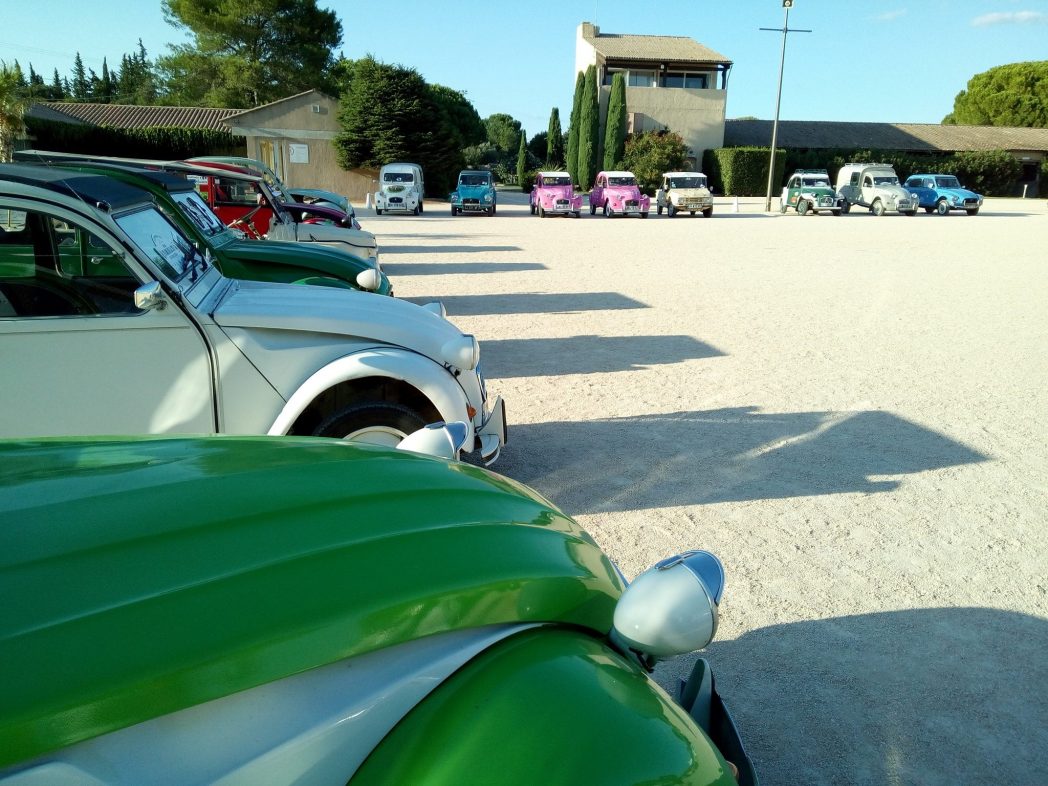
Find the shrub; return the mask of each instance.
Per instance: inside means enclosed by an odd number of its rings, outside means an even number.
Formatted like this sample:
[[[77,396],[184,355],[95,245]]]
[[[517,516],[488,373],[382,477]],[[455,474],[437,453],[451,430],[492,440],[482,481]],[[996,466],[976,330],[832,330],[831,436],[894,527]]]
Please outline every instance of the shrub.
[[[541,170],[535,169],[528,169],[523,173],[523,177],[518,184],[520,186],[522,193],[530,194],[537,174]]]
[[[686,164],[688,148],[680,135],[669,131],[654,131],[631,135],[626,141],[623,157],[623,166],[634,173],[642,192],[652,195],[657,189],[663,172],[683,169]]]
[[[984,195],[1001,196],[1012,193],[1014,185],[1021,173],[1022,166],[1012,153],[1004,150],[958,152],[954,158],[954,172],[962,183],[968,188]]]
[[[705,172],[709,178],[712,188],[725,194],[741,196],[764,196],[767,190],[770,147],[738,147],[736,148],[721,148],[706,151],[703,164]],[[773,194],[778,192],[783,183],[786,164],[786,150],[776,150],[775,173],[772,182]]]
[[[36,148],[60,152],[69,152],[122,157],[164,159],[180,159],[203,155],[245,155],[244,142],[229,132],[175,127],[155,127],[124,129],[83,125],[26,117],[26,126]]]

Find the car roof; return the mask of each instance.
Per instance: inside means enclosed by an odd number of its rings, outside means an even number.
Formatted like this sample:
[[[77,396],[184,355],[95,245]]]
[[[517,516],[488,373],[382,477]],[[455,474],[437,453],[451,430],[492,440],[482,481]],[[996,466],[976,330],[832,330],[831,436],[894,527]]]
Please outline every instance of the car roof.
[[[58,162],[58,166],[69,169],[87,168],[133,176],[148,181],[154,186],[171,193],[187,192],[196,190],[194,184],[181,175],[166,171],[133,166],[91,161],[70,161],[66,162]]]
[[[539,171],[538,174],[545,177],[547,176],[554,177],[570,177],[570,173],[566,171]]]
[[[15,152],[15,159],[29,163],[38,163],[75,164],[80,163],[158,171],[176,172],[182,174],[194,174],[204,176],[215,176],[218,169],[237,179],[255,182],[263,179],[249,170],[235,165],[213,166],[209,163],[196,163],[184,161],[121,157],[39,150],[24,150]]]
[[[634,173],[629,171],[621,170],[613,170],[611,171],[606,171],[599,173],[604,175],[608,177],[635,177]]]
[[[488,170],[462,170],[459,172],[459,176],[468,174],[479,175],[489,175],[492,173]]]
[[[93,206],[99,206],[106,210],[116,210],[153,201],[148,192],[142,189],[103,175],[74,172],[67,169],[37,165],[19,164],[0,164],[0,180],[35,186],[78,199]]]
[[[382,166],[381,170],[387,170],[395,171],[399,169],[406,170],[422,170],[419,165],[411,163],[393,162]]]

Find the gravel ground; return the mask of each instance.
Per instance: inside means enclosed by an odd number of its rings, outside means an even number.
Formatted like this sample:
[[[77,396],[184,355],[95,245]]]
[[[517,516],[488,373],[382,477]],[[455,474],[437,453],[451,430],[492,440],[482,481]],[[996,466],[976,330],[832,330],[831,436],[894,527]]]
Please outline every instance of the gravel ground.
[[[421,218],[360,215],[379,239],[383,262],[402,298],[445,301],[450,319],[480,339],[488,388],[506,398],[511,439],[495,469],[535,487],[582,523],[630,578],[663,556],[698,546],[719,554],[728,578],[717,641],[705,651],[765,786],[780,784],[1048,784],[1048,224],[1044,200],[989,200],[978,217],[764,214],[762,200],[718,201],[713,218],[531,218],[522,195],[503,192],[497,217],[451,217],[447,205],[431,201]],[[690,668],[694,655],[660,665],[656,677],[668,689]]]

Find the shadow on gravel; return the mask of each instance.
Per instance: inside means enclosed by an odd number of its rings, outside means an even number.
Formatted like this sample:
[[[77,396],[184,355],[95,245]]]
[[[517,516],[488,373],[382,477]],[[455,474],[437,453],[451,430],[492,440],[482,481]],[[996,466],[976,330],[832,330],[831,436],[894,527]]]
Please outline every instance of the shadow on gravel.
[[[382,270],[392,276],[497,273],[506,273],[526,271],[548,270],[547,266],[541,263],[511,262],[443,262],[413,263],[388,263],[382,262]]]
[[[715,642],[705,651],[761,780],[768,784],[918,784],[928,786],[999,783],[1032,785],[1048,783],[1048,622],[1037,617],[986,608],[931,608],[843,617],[778,625],[752,631],[733,641]],[[665,664],[656,674],[665,687],[662,671],[687,674],[693,657]]]
[[[391,245],[382,244],[379,249],[383,255],[392,254],[416,254],[439,253],[488,253],[523,250],[518,246],[505,245]]]
[[[449,318],[468,315],[571,313],[600,310],[619,310],[649,308],[647,305],[615,292],[590,292],[586,293],[535,293],[468,295],[433,297],[414,297],[408,300],[422,305],[438,298],[445,304]]]
[[[754,408],[726,409],[588,421],[511,425],[511,441],[498,467],[500,472],[535,487],[570,514],[577,514],[844,493],[870,493],[890,491],[900,486],[898,479],[876,479],[984,461],[987,457],[940,434],[889,413],[878,411],[762,414]],[[614,457],[614,472],[609,472],[607,463],[595,457]],[[488,368],[485,358],[485,373],[496,377]]]
[[[664,336],[575,336],[567,338],[517,339],[484,341],[482,357],[485,375],[495,378],[503,378],[627,371],[690,360],[725,356],[723,352],[710,345],[685,335]]]

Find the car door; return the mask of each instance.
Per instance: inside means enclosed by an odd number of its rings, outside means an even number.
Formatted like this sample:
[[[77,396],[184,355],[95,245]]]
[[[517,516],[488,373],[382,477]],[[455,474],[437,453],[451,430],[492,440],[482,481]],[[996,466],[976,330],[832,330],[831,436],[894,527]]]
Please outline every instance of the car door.
[[[134,290],[151,279],[106,229],[56,205],[5,197],[0,203],[0,350],[6,372],[0,376],[0,437],[153,433],[214,433],[216,425],[210,354],[193,321],[171,301],[163,309],[142,310],[135,305]]]

